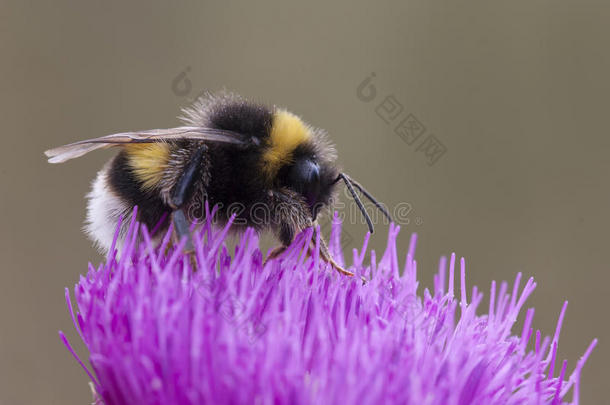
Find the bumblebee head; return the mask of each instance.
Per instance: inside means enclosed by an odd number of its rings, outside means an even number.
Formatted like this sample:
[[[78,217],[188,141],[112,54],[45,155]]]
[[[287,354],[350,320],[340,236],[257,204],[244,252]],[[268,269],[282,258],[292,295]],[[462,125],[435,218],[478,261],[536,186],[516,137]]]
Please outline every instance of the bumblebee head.
[[[321,208],[329,204],[333,194],[338,173],[335,165],[336,157],[334,147],[327,141],[324,132],[307,125],[297,116],[285,110],[275,109],[273,116],[269,134],[264,143],[264,151],[261,156],[261,165],[263,174],[269,183],[289,188],[300,194],[310,209],[313,218],[315,219]]]

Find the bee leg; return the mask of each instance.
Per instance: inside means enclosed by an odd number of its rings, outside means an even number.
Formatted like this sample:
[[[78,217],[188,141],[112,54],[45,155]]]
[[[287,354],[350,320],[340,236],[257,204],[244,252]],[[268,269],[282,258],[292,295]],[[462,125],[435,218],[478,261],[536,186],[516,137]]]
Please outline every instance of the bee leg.
[[[350,272],[346,270],[332,259],[325,242],[321,236],[320,241],[320,255],[322,259],[330,264],[336,270],[340,273],[347,276],[354,276],[354,273]],[[287,246],[282,245],[275,248],[270,252],[265,260],[264,265],[270,260],[278,257],[286,250]],[[315,250],[315,240],[312,240],[307,250],[307,254],[312,257]]]
[[[321,233],[320,236],[320,255],[322,259],[330,264],[336,270],[341,274],[348,276],[354,276],[354,273],[344,269],[344,268],[334,261],[329,251],[326,243]],[[315,237],[317,232],[314,227],[314,237],[311,242],[309,249],[310,255],[315,249]]]
[[[268,202],[269,206],[273,208],[271,211],[274,215],[272,222],[279,225],[277,230],[279,239],[283,246],[275,249],[271,252],[267,260],[279,256],[293,240],[296,234],[309,227],[315,226],[315,222],[312,217],[310,209],[298,194],[292,190],[288,189],[281,189],[272,193]],[[321,234],[320,236],[320,255],[322,259],[330,264],[336,270],[340,273],[347,276],[354,276],[354,273],[348,271],[334,261]],[[316,228],[314,228],[314,237],[308,248],[308,254],[311,254],[315,249]]]
[[[208,149],[206,145],[201,145],[190,158],[182,174],[174,186],[169,196],[170,206],[175,210],[171,213],[174,226],[174,243],[178,244],[183,237],[187,238],[184,250],[190,253],[194,253],[194,247],[191,233],[190,232],[190,222],[185,212],[188,201],[191,195],[194,184],[206,151]]]
[[[193,186],[199,172],[199,169],[204,158],[204,155],[208,148],[205,144],[198,148],[188,162],[182,174],[175,184],[173,189],[170,194],[170,205],[175,209],[182,208],[187,202],[192,193]]]
[[[179,209],[172,212],[172,220],[174,225],[173,232],[173,241],[175,247],[179,244],[183,237],[186,237],[186,242],[183,248],[183,250],[189,257],[191,268],[194,272],[198,267],[192,236],[190,230],[190,223],[182,209]]]
[[[172,212],[172,218],[174,226],[174,242],[176,245],[181,241],[183,237],[186,237],[186,243],[184,247],[184,251],[190,253],[194,253],[194,247],[190,230],[190,224],[183,210],[184,209],[178,209]]]
[[[263,264],[263,267],[270,260],[278,257],[286,250],[287,246],[282,245],[273,249],[268,255]]]
[[[330,253],[327,245],[321,233],[320,236],[320,254],[321,258],[331,264],[331,266],[341,274],[347,276],[351,277],[356,275],[354,273],[344,269],[342,266],[335,262]],[[315,240],[313,239],[310,246],[310,252],[313,252],[315,249]],[[360,276],[363,285],[369,281],[364,276]],[[314,238],[315,238],[315,231],[314,232]]]
[[[354,273],[344,269],[344,268],[334,261],[323,239],[320,238],[321,243],[320,250],[320,254],[323,259],[324,260],[331,264],[331,266],[341,274],[350,277],[356,276]],[[363,285],[370,281],[366,277],[360,276]],[[315,242],[312,242],[311,248],[309,249],[314,250],[315,248]]]
[[[332,268],[336,270],[345,276],[352,277],[355,275],[351,271],[345,270],[340,264],[335,261],[329,251],[324,238],[320,232],[320,257],[326,262],[330,264]],[[314,222],[310,225],[314,228],[313,237],[309,245],[308,252],[311,256],[316,249],[316,235],[318,232]]]

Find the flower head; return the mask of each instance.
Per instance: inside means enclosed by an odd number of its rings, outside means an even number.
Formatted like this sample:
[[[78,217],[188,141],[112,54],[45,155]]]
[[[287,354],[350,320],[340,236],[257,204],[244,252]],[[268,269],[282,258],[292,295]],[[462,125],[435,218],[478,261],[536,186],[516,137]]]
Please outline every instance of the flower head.
[[[456,270],[455,255],[441,261],[432,290],[419,291],[414,256],[416,236],[412,237],[404,266],[401,270],[395,241],[399,228],[391,225],[386,250],[379,261],[372,251],[370,263],[364,263],[368,235],[360,251],[355,250],[351,269],[369,281],[337,275],[315,252],[311,258],[305,252],[313,231],[303,232],[281,257],[264,265],[256,234],[250,229],[243,234],[232,256],[224,243],[228,228],[217,230],[208,221],[194,234],[196,249],[195,262],[178,247],[168,247],[169,234],[157,249],[134,221],[120,258],[111,253],[106,263],[82,276],[74,289],[76,312],[66,289],[66,299],[76,327],[88,350],[92,371],[87,370],[100,400],[108,404],[196,404],[200,403],[309,404],[367,404],[390,403],[425,404],[497,404],[564,403],[571,394],[577,404],[580,371],[596,343],[595,339],[570,374],[557,357],[558,339],[566,304],[562,309],[554,336],[544,338],[532,328],[534,309],[527,309],[522,333],[513,332],[513,325],[536,284],[531,278],[522,286],[520,273],[512,286],[492,283],[488,313],[476,314],[483,295],[475,286],[467,297],[464,258]],[[335,216],[330,244],[331,253],[341,262],[340,241],[341,226]],[[60,332],[63,341],[74,354],[65,336]],[[141,234],[145,242],[135,242]]]

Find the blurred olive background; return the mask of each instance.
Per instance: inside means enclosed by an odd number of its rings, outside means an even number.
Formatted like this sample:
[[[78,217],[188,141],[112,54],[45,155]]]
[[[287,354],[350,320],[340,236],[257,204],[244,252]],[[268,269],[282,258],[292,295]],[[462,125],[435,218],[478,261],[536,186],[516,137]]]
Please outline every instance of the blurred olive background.
[[[314,125],[327,129],[338,147],[342,166],[391,207],[409,204],[408,224],[403,223],[399,251],[405,252],[411,231],[419,233],[418,257],[421,286],[430,286],[440,256],[455,252],[467,260],[467,283],[488,290],[491,280],[513,280],[518,271],[535,278],[539,285],[527,305],[536,307],[534,326],[552,335],[563,300],[570,301],[559,348],[560,357],[569,359],[569,371],[594,337],[601,339],[583,372],[582,404],[602,404],[607,400],[610,325],[608,321],[609,243],[610,214],[608,110],[610,91],[610,4],[599,1],[440,1],[372,2],[230,3],[139,1],[0,1],[0,121],[2,125],[0,273],[0,404],[83,404],[91,400],[86,377],[62,345],[56,332],[63,329],[81,354],[85,354],[65,308],[64,286],[73,286],[89,261],[98,263],[101,258],[80,231],[85,213],[84,196],[95,173],[112,152],[101,152],[61,165],[49,165],[41,153],[49,147],[120,131],[176,126],[178,112],[203,90],[230,89],[261,101],[288,107]],[[411,114],[426,130],[411,146],[393,131],[397,124]],[[358,86],[374,72],[375,99],[358,96]],[[347,223],[346,230],[353,239],[347,247],[360,246],[365,225]],[[371,243],[378,251],[384,247],[388,226],[380,226]],[[430,139],[446,151],[430,166]],[[393,102],[400,115],[386,124],[383,108]]]

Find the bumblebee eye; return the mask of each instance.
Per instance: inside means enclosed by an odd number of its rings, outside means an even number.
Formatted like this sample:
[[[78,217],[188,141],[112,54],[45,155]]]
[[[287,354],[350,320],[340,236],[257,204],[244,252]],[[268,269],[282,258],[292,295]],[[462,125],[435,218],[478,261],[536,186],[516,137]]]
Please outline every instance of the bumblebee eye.
[[[308,205],[312,207],[316,204],[320,189],[320,166],[314,161],[307,158],[300,158],[295,161],[289,173],[288,179],[291,187],[296,191],[305,197]]]

